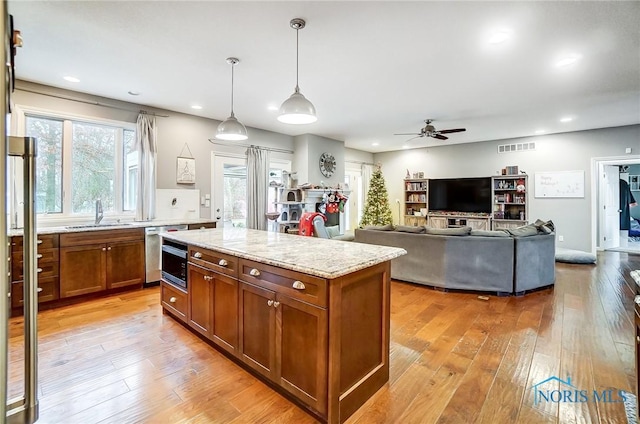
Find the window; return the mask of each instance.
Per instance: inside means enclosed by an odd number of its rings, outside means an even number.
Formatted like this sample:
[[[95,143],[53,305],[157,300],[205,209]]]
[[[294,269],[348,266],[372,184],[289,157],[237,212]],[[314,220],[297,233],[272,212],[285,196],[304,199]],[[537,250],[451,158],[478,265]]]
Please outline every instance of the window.
[[[95,201],[101,199],[105,213],[117,214],[135,210],[137,193],[138,156],[135,146],[135,135],[134,124],[117,124],[66,119],[62,117],[42,116],[27,114],[25,118],[25,135],[37,138],[36,175],[35,187],[36,195],[36,212],[63,216],[78,215],[91,215],[95,210]]]

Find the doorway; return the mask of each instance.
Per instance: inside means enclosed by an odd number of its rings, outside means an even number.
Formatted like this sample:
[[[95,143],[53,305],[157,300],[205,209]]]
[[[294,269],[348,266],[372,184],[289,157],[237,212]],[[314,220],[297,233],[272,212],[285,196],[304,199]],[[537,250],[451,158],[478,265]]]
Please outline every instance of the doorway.
[[[640,188],[628,183],[640,178],[640,156],[628,157],[620,157],[598,158],[593,160],[594,183],[592,187],[598,192],[594,198],[594,202],[596,230],[593,235],[595,247],[599,250],[608,250],[631,253],[640,254],[640,237],[634,237],[635,231],[621,230],[621,214],[623,205],[620,204],[620,187],[626,187],[620,184],[620,180],[626,181],[630,189],[636,189],[630,192],[636,201],[640,201]],[[640,206],[629,207],[630,217],[634,219],[629,225],[632,229],[635,225],[640,225]]]
[[[230,228],[239,227],[246,228],[247,222],[247,166],[245,157],[214,155],[213,162],[212,182],[213,202],[212,206],[213,212],[213,217],[217,222],[217,228]]]

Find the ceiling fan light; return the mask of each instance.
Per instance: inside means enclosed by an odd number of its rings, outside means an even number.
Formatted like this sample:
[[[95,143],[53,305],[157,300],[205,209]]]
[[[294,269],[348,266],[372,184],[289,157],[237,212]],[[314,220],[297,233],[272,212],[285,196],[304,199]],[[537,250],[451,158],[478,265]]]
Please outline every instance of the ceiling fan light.
[[[288,124],[309,124],[317,121],[316,111],[314,106],[296,87],[296,91],[286,100],[282,104],[279,111],[279,115],[277,119],[281,122]]]
[[[246,127],[240,122],[232,115],[218,125],[217,130],[216,139],[231,141],[236,141],[247,140],[248,138]]]

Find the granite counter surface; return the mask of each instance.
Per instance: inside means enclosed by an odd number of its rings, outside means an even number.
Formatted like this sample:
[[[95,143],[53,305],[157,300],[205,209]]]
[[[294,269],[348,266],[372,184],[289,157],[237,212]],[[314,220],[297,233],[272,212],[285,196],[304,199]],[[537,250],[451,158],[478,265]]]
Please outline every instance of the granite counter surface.
[[[215,221],[209,218],[207,219],[201,218],[199,219],[168,219],[145,221],[133,221],[118,223],[106,222],[100,225],[94,226],[90,224],[82,224],[75,226],[57,226],[37,227],[37,234],[47,234],[68,233],[90,231],[100,231],[116,229],[122,229],[154,227],[162,226],[175,225],[203,224]],[[9,229],[8,236],[23,236],[23,228],[17,229]]]
[[[407,253],[404,249],[398,248],[334,240],[239,228],[228,228],[224,229],[208,229],[183,232],[160,233],[164,238],[228,254],[250,260],[312,275],[323,278],[334,279],[398,257]]]

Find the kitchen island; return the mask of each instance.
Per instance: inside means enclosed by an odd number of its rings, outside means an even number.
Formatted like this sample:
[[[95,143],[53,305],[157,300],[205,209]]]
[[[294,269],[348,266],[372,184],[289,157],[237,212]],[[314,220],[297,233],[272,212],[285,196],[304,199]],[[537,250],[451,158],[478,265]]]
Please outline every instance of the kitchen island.
[[[186,289],[171,284],[163,278],[161,293],[163,310],[182,322],[217,348],[248,369],[321,420],[331,423],[342,423],[383,385],[389,380],[390,260],[407,253],[404,249],[237,228],[161,234],[166,245],[184,246],[188,260],[187,285]]]

